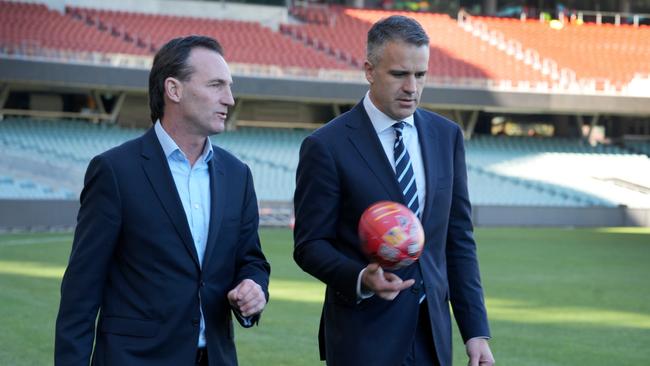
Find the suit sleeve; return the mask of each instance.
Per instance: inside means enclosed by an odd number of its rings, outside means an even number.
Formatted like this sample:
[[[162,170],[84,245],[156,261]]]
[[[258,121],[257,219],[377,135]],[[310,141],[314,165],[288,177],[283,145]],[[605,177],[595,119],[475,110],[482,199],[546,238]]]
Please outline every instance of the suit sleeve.
[[[454,146],[454,169],[453,192],[450,214],[447,241],[447,267],[450,290],[450,298],[455,317],[464,342],[471,338],[482,336],[489,337],[490,333],[484,301],[472,224],[471,217],[471,208],[467,186],[467,175],[463,139],[461,130],[457,127]]]
[[[335,161],[331,153],[323,142],[316,137],[310,136],[303,141],[300,152],[300,158],[296,174],[296,189],[294,199],[295,210],[294,247],[294,260],[305,271],[330,286],[343,298],[353,303],[357,300],[356,286],[358,275],[365,265],[344,255],[336,248],[337,242],[337,228],[341,199],[340,184]]]
[[[62,281],[60,307],[56,323],[55,338],[55,365],[88,365],[92,351],[97,313],[101,303],[104,286],[109,266],[121,227],[120,198],[113,170],[105,158],[98,156],[91,161],[87,170],[80,200],[81,204],[77,219],[77,224],[69,262]]]
[[[239,244],[237,254],[237,271],[235,280],[233,287],[245,279],[250,279],[260,285],[265,294],[267,302],[269,298],[268,288],[269,282],[270,266],[265,257],[262,251],[258,231],[259,219],[259,215],[256,196],[252,177],[250,169],[246,167],[245,197],[242,208],[242,221],[240,227]],[[251,317],[245,318],[240,315],[235,313],[237,319],[242,326],[246,327],[250,327],[259,321],[260,314]]]

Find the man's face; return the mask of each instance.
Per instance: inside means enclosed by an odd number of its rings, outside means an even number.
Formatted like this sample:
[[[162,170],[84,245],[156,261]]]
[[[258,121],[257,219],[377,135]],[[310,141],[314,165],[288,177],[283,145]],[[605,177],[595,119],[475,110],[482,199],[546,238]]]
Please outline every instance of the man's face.
[[[222,56],[216,52],[203,48],[195,48],[190,53],[187,62],[193,70],[188,80],[181,81],[182,89],[180,104],[186,128],[188,133],[199,136],[207,136],[219,133],[224,130],[229,106],[234,106],[234,99],[231,91],[232,79],[228,65]]]
[[[429,57],[429,45],[417,46],[399,41],[388,41],[379,52],[378,59],[374,65],[367,60],[364,66],[366,77],[370,84],[370,98],[374,105],[381,111],[395,120],[401,120],[413,114],[418,106],[425,81]]]

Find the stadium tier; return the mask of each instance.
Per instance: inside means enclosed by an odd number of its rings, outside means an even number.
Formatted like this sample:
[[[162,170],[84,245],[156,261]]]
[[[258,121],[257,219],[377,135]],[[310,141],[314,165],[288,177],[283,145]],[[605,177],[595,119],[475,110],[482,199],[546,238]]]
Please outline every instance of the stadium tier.
[[[467,153],[470,196],[474,205],[584,207],[592,206],[609,207],[623,204],[632,207],[650,207],[650,200],[642,187],[650,187],[650,180],[646,172],[650,171],[650,158],[645,155],[631,153],[626,149],[601,145],[594,147],[572,139],[492,137],[478,136],[467,142]],[[87,162],[95,155],[143,133],[142,129],[130,129],[114,126],[103,126],[74,121],[46,121],[12,118],[0,122],[0,143],[5,153],[0,162],[2,198],[26,197],[20,192],[31,190],[32,198],[67,198],[78,196]],[[233,153],[249,165],[253,174],[259,200],[288,202],[292,200],[300,143],[311,131],[299,129],[276,129],[244,127],[212,137],[212,142]],[[55,180],[57,172],[66,172]],[[23,183],[27,177],[33,184]]]
[[[66,16],[41,4],[21,3],[5,1],[0,1],[0,48],[7,48],[13,50],[18,49],[23,53],[28,53],[42,49],[40,48],[75,51],[88,51],[93,52],[142,54],[142,48],[138,47],[133,43],[125,42],[107,32],[101,31],[97,28],[90,26],[83,21]]]
[[[133,42],[144,46],[143,53],[152,53],[169,40],[176,37],[193,34],[201,34],[217,38],[223,46],[230,62],[255,64],[276,65],[288,67],[344,69],[350,67],[329,57],[275,32],[257,23],[232,20],[221,20],[115,11],[98,10],[86,8],[69,7],[65,10],[69,16],[120,38],[125,42]]]
[[[479,135],[472,139],[467,148],[468,169],[479,175],[498,177],[504,182],[513,183],[521,189],[538,191],[540,195],[549,195],[551,200],[556,196],[564,197],[578,206],[606,206],[625,205],[631,207],[650,207],[650,200],[644,187],[650,187],[650,177],[647,173],[650,169],[650,159],[645,155],[631,153],[619,147],[602,145],[592,146],[575,139],[544,138],[484,137]],[[477,195],[479,204],[485,196]],[[470,193],[472,193],[472,183],[470,179]]]
[[[577,78],[601,80],[608,80],[619,88],[628,83],[638,74],[650,75],[650,26],[635,27],[630,25],[623,25],[617,26],[610,24],[579,24],[567,22],[558,28],[553,28],[548,23],[533,19],[525,21],[507,18],[483,17],[474,17],[472,21],[478,21],[484,23],[489,31],[494,30],[502,33],[506,39],[517,41],[525,48],[535,49],[541,57],[547,57],[556,61],[559,66],[569,68],[575,71]]]
[[[9,176],[0,176],[0,199],[75,199],[77,194],[67,190],[60,189],[56,189],[40,184],[28,179],[19,179],[17,180]]]
[[[639,27],[566,23],[561,29],[550,28],[549,24],[535,20],[522,21],[502,18],[461,16],[456,20],[445,14],[403,12],[338,7],[294,7],[290,12],[298,21],[282,24],[277,32],[253,21],[199,18],[66,6],[65,15],[49,9],[43,4],[21,3],[0,0],[0,49],[6,53],[45,54],[51,50],[151,56],[160,46],[173,37],[191,34],[203,34],[215,37],[223,43],[229,62],[245,65],[277,66],[283,68],[318,69],[342,71],[360,69],[365,59],[365,37],[371,24],[381,18],[394,14],[402,14],[415,18],[424,26],[431,39],[431,52],[429,68],[430,81],[449,84],[472,85],[496,85],[520,88],[546,89],[553,88],[586,87],[591,90],[621,91],[632,82],[644,82],[650,73],[650,26]]]
[[[625,145],[628,150],[632,152],[643,154],[650,156],[650,141],[627,141],[626,140]]]
[[[506,80],[529,83],[552,83],[552,79],[539,71],[512,57],[465,31],[459,26],[457,21],[444,14],[393,12],[378,10],[339,8],[333,7],[330,15],[309,16],[302,14],[303,19],[307,20],[317,18],[315,22],[302,25],[293,25],[285,24],[280,27],[281,31],[331,54],[342,55],[354,65],[362,65],[365,58],[365,47],[367,32],[372,23],[391,14],[401,14],[415,18],[422,24],[430,37],[431,50],[428,75],[433,78],[441,79],[446,78]],[[320,9],[318,14],[323,14]]]

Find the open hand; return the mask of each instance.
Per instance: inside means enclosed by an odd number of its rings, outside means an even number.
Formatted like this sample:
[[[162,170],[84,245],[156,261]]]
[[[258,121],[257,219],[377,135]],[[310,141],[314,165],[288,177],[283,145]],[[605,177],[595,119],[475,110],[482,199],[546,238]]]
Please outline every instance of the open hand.
[[[390,272],[386,272],[376,263],[370,263],[366,268],[362,276],[361,282],[364,288],[364,290],[371,291],[383,299],[388,300],[393,300],[401,291],[410,287],[415,283],[415,280],[411,279],[404,281],[398,276]]]

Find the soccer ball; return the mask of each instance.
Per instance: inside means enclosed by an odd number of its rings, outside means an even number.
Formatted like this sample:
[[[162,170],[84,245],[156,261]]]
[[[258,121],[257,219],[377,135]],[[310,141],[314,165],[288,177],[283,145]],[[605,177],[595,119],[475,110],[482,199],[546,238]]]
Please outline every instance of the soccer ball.
[[[412,211],[402,204],[388,201],[380,201],[367,208],[361,216],[358,227],[358,231],[362,249],[371,261],[376,262],[384,269],[393,270],[407,266],[413,263],[419,258],[424,246],[424,233],[420,221]]]

